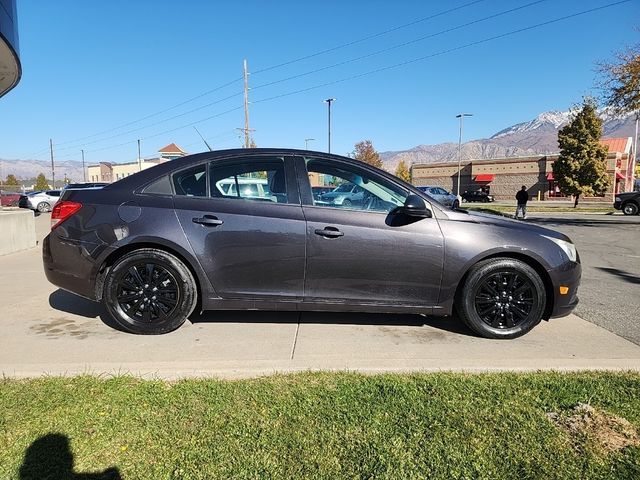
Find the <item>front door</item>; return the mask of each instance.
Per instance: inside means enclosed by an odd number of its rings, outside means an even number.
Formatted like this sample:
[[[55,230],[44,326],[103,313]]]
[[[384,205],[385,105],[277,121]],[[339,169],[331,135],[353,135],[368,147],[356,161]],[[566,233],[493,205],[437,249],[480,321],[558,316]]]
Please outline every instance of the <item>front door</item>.
[[[307,177],[313,182],[333,186],[336,191],[347,190],[350,183],[364,189],[364,197],[361,203],[347,205],[335,195],[327,197],[333,201],[314,198],[303,191],[303,209],[307,224],[307,270],[305,284],[305,301],[316,302],[426,306],[437,305],[443,265],[443,237],[436,218],[398,220],[390,211],[403,204],[409,192],[401,186],[371,170],[338,160],[306,158],[297,160],[298,169],[306,169],[306,175],[298,175],[302,185]]]
[[[224,298],[249,298],[287,301],[302,299],[305,262],[305,224],[296,183],[292,173],[291,160],[280,157],[255,155],[212,162],[187,169],[173,175],[175,210],[186,236],[218,296]]]

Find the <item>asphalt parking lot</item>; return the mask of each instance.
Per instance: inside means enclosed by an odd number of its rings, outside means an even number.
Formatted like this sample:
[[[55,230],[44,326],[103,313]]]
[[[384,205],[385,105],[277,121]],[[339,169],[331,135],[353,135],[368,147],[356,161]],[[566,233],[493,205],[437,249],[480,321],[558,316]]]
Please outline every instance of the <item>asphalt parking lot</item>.
[[[0,287],[3,308],[0,344],[0,374],[20,377],[46,374],[123,373],[166,378],[213,375],[231,378],[310,369],[346,369],[367,372],[433,370],[464,370],[468,371],[566,369],[640,369],[640,347],[609,331],[624,330],[621,335],[637,341],[638,332],[633,315],[611,326],[602,311],[624,300],[637,284],[638,261],[633,250],[618,244],[623,231],[638,238],[638,222],[618,216],[608,219],[581,216],[579,222],[564,216],[530,219],[568,233],[577,243],[585,265],[581,310],[597,320],[586,321],[575,315],[543,323],[526,336],[512,341],[495,341],[478,338],[455,321],[411,315],[381,315],[271,312],[210,312],[195,318],[177,331],[164,336],[136,336],[114,330],[102,306],[62,291],[47,282],[42,269],[40,247],[0,257]],[[49,215],[36,217],[38,237],[42,239],[48,230]],[[638,305],[637,294],[620,307],[624,311]],[[613,259],[603,247],[603,243],[616,242]],[[613,274],[607,269],[616,269],[625,273]],[[622,251],[631,257],[617,258]],[[621,291],[619,296],[612,295],[612,290]]]
[[[531,214],[527,221],[560,231],[570,237],[576,245],[580,256],[583,268],[582,282],[579,291],[580,303],[574,312],[579,316],[640,345],[640,216],[585,214],[576,215],[568,214]]]

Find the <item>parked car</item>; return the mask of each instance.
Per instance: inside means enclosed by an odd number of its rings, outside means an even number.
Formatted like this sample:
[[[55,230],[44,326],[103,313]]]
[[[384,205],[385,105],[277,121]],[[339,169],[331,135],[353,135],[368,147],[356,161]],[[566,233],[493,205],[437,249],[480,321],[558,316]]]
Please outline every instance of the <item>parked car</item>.
[[[446,206],[449,206],[455,209],[459,208],[461,201],[461,197],[454,194],[441,187],[433,186],[418,186],[417,188],[428,195],[441,203]]]
[[[100,189],[67,190],[51,214],[52,230],[43,243],[43,259],[46,276],[53,284],[87,298],[102,302],[118,326],[132,333],[161,334],[178,328],[197,307],[202,310],[259,309],[417,313],[439,316],[457,316],[479,335],[491,338],[513,338],[525,334],[543,319],[567,315],[576,306],[581,264],[573,242],[562,233],[499,216],[447,208],[388,173],[353,159],[317,152],[283,149],[241,149],[203,153],[179,158],[135,174]],[[350,208],[314,199],[308,175],[329,175],[344,185],[348,193],[355,194],[354,184],[363,192],[364,201]],[[245,197],[217,186],[221,180],[245,178],[259,174],[267,183],[271,195],[267,198]]]
[[[626,215],[636,215],[640,214],[640,192],[630,192],[626,193],[621,193],[616,195],[614,201],[614,208],[622,211]]]
[[[347,208],[362,205],[365,197],[364,194],[365,190],[361,187],[350,182],[345,182],[328,192],[322,194],[317,200],[323,204],[330,205],[335,205]]]
[[[322,195],[326,193],[328,193],[334,190],[334,187],[328,186],[312,186],[312,193],[315,200],[319,200]]]
[[[474,191],[465,191],[462,195],[462,200],[466,202],[480,202],[485,203],[494,202],[494,197],[481,190],[476,190]]]
[[[50,212],[60,198],[61,190],[49,190],[47,191],[33,192],[21,196],[19,200],[19,207],[23,208],[27,208],[41,212]]]
[[[17,206],[21,195],[20,193],[7,191],[2,191],[0,194],[0,205],[8,207]]]

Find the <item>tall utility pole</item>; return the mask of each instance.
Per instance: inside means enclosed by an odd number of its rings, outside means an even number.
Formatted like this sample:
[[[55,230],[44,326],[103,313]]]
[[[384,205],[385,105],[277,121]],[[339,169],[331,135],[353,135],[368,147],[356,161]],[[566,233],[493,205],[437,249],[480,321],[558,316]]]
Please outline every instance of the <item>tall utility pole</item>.
[[[244,135],[245,141],[244,148],[250,148],[250,137],[249,120],[249,116],[248,83],[248,78],[247,61],[248,60],[244,59],[243,66],[244,90],[244,110],[245,118]]]
[[[323,101],[328,104],[328,153],[331,153],[331,104],[337,99],[333,98],[329,98]]]
[[[54,157],[52,139],[50,139],[50,154],[51,160],[52,180],[52,188],[55,189],[55,176]]]
[[[634,152],[631,163],[631,187],[630,191],[635,191],[635,183],[636,179],[635,174],[636,163],[638,160],[637,144],[638,140],[638,126],[640,118],[640,110],[636,111],[635,128],[635,134],[633,148],[633,152]]]
[[[461,146],[462,142],[463,124],[463,118],[473,116],[473,114],[467,113],[462,113],[455,116],[460,119],[459,134],[458,158],[458,168],[457,183],[457,187],[456,194],[460,196],[460,188],[461,166]]]
[[[308,142],[311,141],[315,141],[315,139],[313,138],[305,138],[305,150],[308,150]]]
[[[141,141],[139,138],[137,141],[138,155],[138,159],[139,171],[143,170],[142,169],[141,152]]]
[[[84,182],[86,182],[87,181],[86,176],[85,162],[84,149],[81,149],[82,157],[83,178]]]

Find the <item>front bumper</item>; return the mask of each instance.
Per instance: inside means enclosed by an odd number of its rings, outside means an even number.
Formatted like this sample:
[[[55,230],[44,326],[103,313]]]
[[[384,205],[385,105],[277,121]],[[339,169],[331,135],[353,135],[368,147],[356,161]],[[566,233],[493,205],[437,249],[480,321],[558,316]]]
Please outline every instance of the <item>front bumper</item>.
[[[567,261],[566,263],[554,269],[548,271],[551,280],[553,291],[553,307],[550,314],[550,318],[562,317],[570,314],[579,303],[578,290],[580,283],[582,267],[580,263]],[[567,294],[561,294],[561,287],[568,287]]]
[[[615,201],[613,205],[615,209],[620,210],[622,207],[622,201]]]

